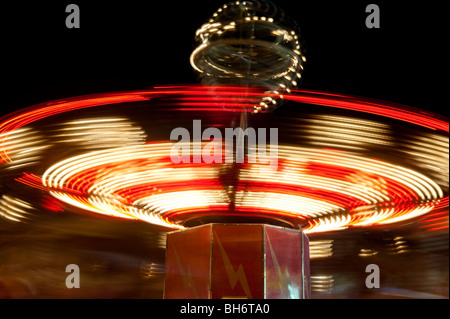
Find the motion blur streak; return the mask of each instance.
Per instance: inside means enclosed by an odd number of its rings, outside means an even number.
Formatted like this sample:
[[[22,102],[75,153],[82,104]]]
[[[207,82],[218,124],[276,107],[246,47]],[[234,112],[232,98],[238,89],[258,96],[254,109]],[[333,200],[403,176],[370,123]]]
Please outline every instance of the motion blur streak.
[[[39,104],[0,118],[0,245],[2,262],[0,266],[0,297],[118,297],[161,298],[164,284],[163,269],[167,231],[214,222],[257,222],[304,229],[310,239],[312,293],[314,297],[351,298],[355,297],[448,296],[448,217],[449,131],[447,118],[393,103],[346,95],[309,90],[279,89],[267,94],[267,87],[200,86],[177,85],[138,91],[88,95]],[[190,131],[191,163],[174,164],[170,158],[170,151],[176,142],[167,140],[175,127],[193,128],[193,120],[201,119],[202,129],[216,128],[224,135],[224,129],[238,127],[240,118],[247,118],[247,128],[278,128],[278,166],[274,170],[262,162],[222,163],[192,163],[194,135]],[[61,280],[61,274],[69,263],[77,263],[83,270],[82,285],[88,289],[67,289]],[[382,288],[369,290],[362,284],[366,278],[365,267],[371,263],[378,264],[382,270]],[[236,25],[228,23],[215,28],[229,31],[236,30]],[[280,39],[291,35],[274,30]],[[274,110],[282,99],[285,105]],[[263,15],[256,20],[263,25]],[[202,141],[200,152],[208,141]]]
[[[61,126],[54,135],[61,143],[70,143],[79,147],[84,147],[87,149],[108,148],[118,147],[128,145],[144,144],[147,138],[143,130],[134,123],[125,118],[114,118],[104,117],[102,118],[86,118],[62,123]]]
[[[246,88],[225,86],[177,86],[130,92],[99,94],[43,103],[16,113],[0,122],[0,157],[5,164],[2,169],[15,169],[15,181],[43,191],[68,204],[91,212],[129,219],[136,219],[173,228],[184,228],[185,223],[198,217],[204,218],[216,216],[256,216],[284,221],[294,227],[301,227],[308,233],[401,222],[427,214],[448,198],[448,160],[447,137],[442,134],[448,131],[448,122],[434,115],[396,104],[331,93],[303,90],[263,93],[264,88],[252,87]],[[116,104],[144,102],[145,108],[154,108],[155,112],[168,109],[180,112],[205,111],[223,114],[233,111],[248,112],[247,106],[262,98],[268,101],[277,98],[281,92],[285,101],[323,106],[379,115],[415,124],[432,130],[425,133],[407,135],[407,138],[393,139],[393,126],[380,121],[349,116],[317,113],[297,120],[292,137],[300,136],[305,143],[298,145],[280,143],[278,155],[279,165],[278,170],[267,170],[264,164],[247,164],[238,166],[238,174],[223,179],[224,172],[233,172],[228,164],[173,164],[168,156],[174,143],[156,139],[148,142],[153,129],[124,116],[79,115],[75,110],[102,107],[102,112]],[[71,111],[76,117],[52,125],[45,137],[29,124]],[[407,165],[384,158],[368,157],[366,153],[373,149],[394,148],[410,161]],[[55,161],[49,159],[49,149],[63,147],[67,155]],[[26,165],[41,165],[39,173],[20,169]]]
[[[235,1],[222,6],[197,30],[195,39],[197,47],[193,51],[190,58],[191,65],[198,74],[203,84],[208,85],[226,85],[233,84],[243,86],[258,86],[263,88],[264,93],[254,104],[243,106],[249,111],[256,113],[263,112],[278,106],[283,99],[281,91],[290,92],[291,88],[297,87],[306,59],[300,49],[300,31],[296,23],[285,14],[282,9],[270,2],[262,1]],[[268,93],[274,95],[269,98]]]
[[[295,94],[286,95],[284,99],[299,102],[335,107],[370,113],[398,119],[429,128],[449,132],[449,125],[448,121],[438,118],[433,114],[425,112],[421,110],[413,110],[412,108],[402,105],[390,102],[382,101],[344,95],[328,93],[317,91],[293,90]]]
[[[11,131],[6,134],[0,134],[0,154],[4,154],[8,152],[10,157],[10,164],[4,168],[10,170],[22,169],[26,166],[29,166],[38,163],[41,157],[41,153],[50,146],[46,142],[44,138],[37,130],[25,127]]]
[[[85,108],[114,103],[119,103],[143,100],[146,99],[140,94],[112,93],[108,95],[97,94],[87,97],[77,98],[66,100],[59,100],[52,102],[48,102],[36,105],[18,112],[19,114],[3,119],[0,123],[0,134],[3,136],[7,136],[5,134],[41,119],[61,113]],[[3,137],[0,146],[0,158],[1,162],[7,162],[11,160],[9,157],[8,153],[4,148],[5,141]]]
[[[207,87],[197,86],[177,86],[175,87],[163,87],[151,90],[98,94],[54,101],[36,105],[12,114],[0,119],[0,162],[6,162],[10,161],[8,149],[5,145],[7,134],[11,134],[15,130],[39,120],[61,113],[87,108],[104,105],[148,100],[155,97],[184,95],[189,96],[195,101],[195,96],[209,97],[212,103],[223,97],[235,97],[235,111],[249,112],[246,108],[239,106],[252,96],[257,98],[263,95],[276,98],[278,94],[266,94],[259,88],[222,87],[212,86]],[[398,119],[433,129],[449,132],[449,123],[444,120],[422,111],[416,112],[410,108],[390,102],[380,101],[351,96],[308,90],[295,90],[291,94],[283,93],[283,99],[292,101],[347,109],[375,114]],[[223,108],[214,107],[205,102],[200,110],[209,111],[216,111]]]
[[[2,195],[0,199],[0,215],[12,221],[17,222],[22,221],[22,219],[27,219],[27,215],[28,215],[30,210],[34,209],[32,205],[23,200],[6,195]]]
[[[399,221],[422,215],[432,209],[443,195],[441,188],[427,177],[399,166],[335,151],[287,146],[281,145],[278,153],[283,162],[283,167],[277,171],[264,171],[264,164],[249,164],[242,169],[241,176],[237,183],[234,198],[235,210],[245,216],[250,211],[259,214],[274,214],[296,219],[298,224],[308,220],[308,232],[341,229],[351,226],[362,226]],[[183,215],[227,209],[229,202],[229,193],[217,180],[221,165],[203,164],[174,164],[166,157],[172,144],[162,142],[90,152],[67,159],[50,167],[42,176],[43,185],[51,190],[51,194],[63,201],[98,213],[128,218],[135,218],[171,227],[183,227]]]

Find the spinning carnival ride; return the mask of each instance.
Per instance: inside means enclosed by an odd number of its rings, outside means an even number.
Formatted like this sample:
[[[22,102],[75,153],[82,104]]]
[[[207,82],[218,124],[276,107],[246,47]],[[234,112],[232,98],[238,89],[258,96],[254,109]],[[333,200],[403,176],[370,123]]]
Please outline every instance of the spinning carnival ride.
[[[191,56],[191,64],[200,76],[202,84],[159,87],[147,90],[96,94],[42,103],[16,112],[0,120],[0,216],[12,222],[31,222],[52,211],[72,211],[107,215],[120,218],[141,220],[177,231],[211,223],[242,224],[266,224],[301,230],[309,236],[325,232],[362,228],[402,227],[433,214],[448,214],[448,118],[394,103],[334,93],[297,89],[306,59],[302,56],[297,25],[276,7],[266,2],[248,1],[225,4],[196,33],[197,46]],[[201,119],[202,129],[215,128],[224,134],[225,128],[278,128],[277,166],[274,170],[267,162],[249,162],[247,153],[243,163],[193,161],[211,141],[191,142],[189,161],[175,164],[169,155],[176,140],[170,140],[171,132],[178,127],[186,128],[193,138],[192,122]],[[448,229],[448,223],[428,228],[437,231]],[[225,142],[219,148],[225,155]]]

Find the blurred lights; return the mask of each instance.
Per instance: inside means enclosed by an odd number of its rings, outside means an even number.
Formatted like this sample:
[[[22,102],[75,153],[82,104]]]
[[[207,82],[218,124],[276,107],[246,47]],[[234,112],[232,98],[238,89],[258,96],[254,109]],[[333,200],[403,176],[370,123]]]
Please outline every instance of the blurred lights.
[[[16,198],[8,195],[2,195],[0,199],[0,216],[5,218],[11,221],[17,222],[21,222],[25,219],[29,219],[27,215],[29,215],[31,210],[34,210],[33,206],[27,202],[21,199]]]
[[[139,274],[142,278],[147,279],[151,279],[159,277],[159,276],[165,272],[164,264],[145,260],[147,261],[142,261],[139,270]]]
[[[42,156],[41,155],[44,150],[49,147],[44,137],[35,130],[28,127],[24,127],[6,133],[0,134],[0,153],[9,153],[10,163],[5,168],[9,170],[22,169],[27,166],[30,166],[38,163]]]
[[[309,245],[309,249],[310,259],[313,259],[331,257],[333,254],[333,244],[334,240],[332,239],[325,239],[323,240],[310,240]]]
[[[388,250],[388,254],[392,255],[405,253],[410,251],[409,246],[407,242],[403,236],[396,236],[388,243],[387,244]]]
[[[90,117],[67,120],[59,124],[51,124],[48,134],[38,132],[28,124],[65,112],[117,103],[149,101],[158,96],[161,108],[179,111],[248,111],[247,107],[262,97],[263,102],[273,104],[279,92],[263,94],[262,89],[225,86],[211,87],[191,86],[172,86],[149,90],[88,96],[40,104],[6,118],[0,124],[0,154],[4,169],[29,167],[15,181],[49,193],[63,202],[92,212],[130,219],[138,219],[163,226],[183,228],[185,221],[198,217],[221,215],[254,216],[285,221],[310,233],[403,222],[436,210],[448,208],[448,138],[442,134],[448,131],[448,123],[430,114],[413,112],[397,105],[336,94],[304,90],[282,95],[285,100],[359,111],[395,118],[432,129],[418,134],[403,133],[409,138],[392,138],[392,126],[374,120],[317,113],[303,119],[299,133],[304,135],[305,143],[279,145],[278,170],[270,170],[262,163],[240,165],[238,175],[229,177],[226,183],[221,177],[227,166],[206,163],[173,165],[169,156],[172,143],[161,141],[148,142],[149,137],[139,124],[120,116]],[[378,150],[393,148],[404,162],[366,155],[374,148]],[[62,145],[74,150],[58,161],[49,160],[47,156]],[[429,230],[448,226],[443,220],[430,223]],[[33,172],[32,165],[39,166],[40,173]]]
[[[363,226],[401,221],[424,214],[432,209],[434,204],[443,194],[438,185],[419,173],[386,163],[336,151],[294,147],[279,145],[279,155],[283,162],[283,168],[273,171],[265,171],[262,164],[249,164],[243,168],[234,195],[235,210],[244,216],[248,211],[270,216],[285,216],[301,224],[308,223],[307,232],[312,232],[344,229],[350,226]],[[166,226],[182,228],[183,215],[204,212],[227,211],[230,199],[228,191],[216,180],[221,166],[206,164],[195,164],[175,165],[167,157],[172,143],[158,143],[116,148],[91,152],[67,159],[50,167],[43,175],[42,180],[44,186],[49,188],[51,194],[63,201],[94,212],[129,218],[135,218]]]
[[[190,57],[190,63],[194,70],[198,72],[204,84],[209,85],[227,85],[231,84],[249,86],[259,86],[264,88],[265,93],[276,94],[277,96],[268,101],[261,96],[261,101],[251,106],[247,110],[257,113],[266,109],[273,108],[283,97],[278,91],[289,92],[291,88],[296,87],[300,78],[306,58],[301,54],[297,25],[285,15],[283,11],[270,2],[260,1],[233,2],[221,7],[213,13],[211,18],[197,30],[195,38],[197,45]]]
[[[365,120],[360,120],[348,117],[340,116],[320,115],[316,115],[315,118],[307,119],[303,132],[307,134],[307,138],[311,145],[328,147],[333,146],[342,149],[354,150],[359,149],[363,150],[368,148],[375,144],[386,146],[384,147],[393,146],[391,132],[388,125],[373,121]]]
[[[374,256],[378,254],[378,251],[371,249],[367,249],[361,248],[360,253],[359,251],[358,256],[363,257],[369,257]]]
[[[312,292],[325,293],[331,293],[333,289],[334,283],[334,275],[311,275],[310,278],[311,286],[311,290]]]
[[[101,118],[88,118],[71,121],[61,124],[62,128],[58,129],[57,133],[54,135],[60,142],[67,143],[92,149],[103,148],[110,148],[129,145],[143,144],[146,140],[146,133],[134,123],[124,118],[113,118],[103,117]]]

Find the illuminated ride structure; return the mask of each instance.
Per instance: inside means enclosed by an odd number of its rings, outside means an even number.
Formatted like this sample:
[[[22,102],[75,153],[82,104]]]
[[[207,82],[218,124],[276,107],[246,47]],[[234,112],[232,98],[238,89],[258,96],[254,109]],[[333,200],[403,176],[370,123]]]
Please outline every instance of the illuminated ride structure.
[[[4,117],[0,122],[1,216],[11,221],[36,220],[43,210],[72,210],[140,220],[172,230],[167,237],[165,298],[310,298],[308,235],[351,229],[401,227],[433,214],[448,214],[448,119],[431,113],[398,104],[358,97],[296,88],[306,58],[301,54],[297,26],[274,6],[265,2],[249,1],[224,4],[196,33],[197,46],[191,57],[191,63],[202,79],[203,85],[156,87],[148,90],[87,95],[38,104]],[[267,128],[266,144],[258,143],[247,147],[243,162],[227,160],[226,128],[252,128],[259,134]],[[176,164],[171,155],[179,141],[170,138],[174,128],[185,128],[191,138],[183,146],[190,154],[178,153],[184,160]],[[208,127],[221,134],[221,138],[201,135]],[[277,128],[277,139],[269,141],[269,128]],[[207,163],[202,155],[215,153],[215,161]],[[194,126],[195,120],[201,120],[200,134]],[[256,161],[250,161],[251,154],[258,154]]]

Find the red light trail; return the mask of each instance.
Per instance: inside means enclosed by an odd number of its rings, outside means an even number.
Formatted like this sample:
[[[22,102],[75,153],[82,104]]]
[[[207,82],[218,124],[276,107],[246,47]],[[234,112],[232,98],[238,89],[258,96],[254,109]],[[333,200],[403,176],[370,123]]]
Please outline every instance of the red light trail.
[[[438,179],[395,162],[365,156],[351,150],[368,148],[373,141],[391,146],[389,128],[382,123],[325,116],[310,119],[308,126],[313,143],[308,146],[279,144],[279,168],[274,171],[259,163],[239,165],[239,176],[229,177],[232,182],[225,182],[219,177],[226,164],[173,164],[169,157],[171,141],[146,141],[137,127],[132,133],[129,123],[122,119],[111,120],[99,118],[74,123],[61,136],[77,143],[86,143],[91,134],[99,134],[108,140],[119,122],[123,124],[118,135],[126,137],[126,142],[99,150],[91,150],[51,163],[41,160],[48,145],[33,138],[32,132],[27,131],[31,124],[65,113],[122,103],[158,101],[158,108],[175,111],[220,112],[254,112],[254,106],[264,97],[278,98],[292,103],[314,105],[374,115],[422,127],[428,135],[406,143],[410,149],[404,153],[411,157],[420,156],[415,160],[443,162],[442,156],[448,158],[448,150],[439,143],[428,150],[424,139],[439,135],[438,142],[449,132],[448,120],[436,115],[393,103],[338,94],[308,90],[293,90],[289,93],[267,94],[257,88],[182,86],[173,86],[137,91],[88,95],[38,104],[5,117],[0,120],[0,165],[7,165],[23,171],[16,181],[27,187],[41,190],[66,203],[88,211],[117,217],[137,219],[170,227],[183,228],[187,221],[214,216],[226,219],[226,216],[254,217],[284,221],[296,227],[300,225],[308,232],[324,231],[401,222],[423,215],[444,204],[448,206],[448,187]],[[30,168],[39,165],[39,173]],[[59,211],[58,205],[51,203],[51,207]],[[320,129],[325,121],[332,124]],[[433,154],[440,152],[444,154],[435,158]]]

